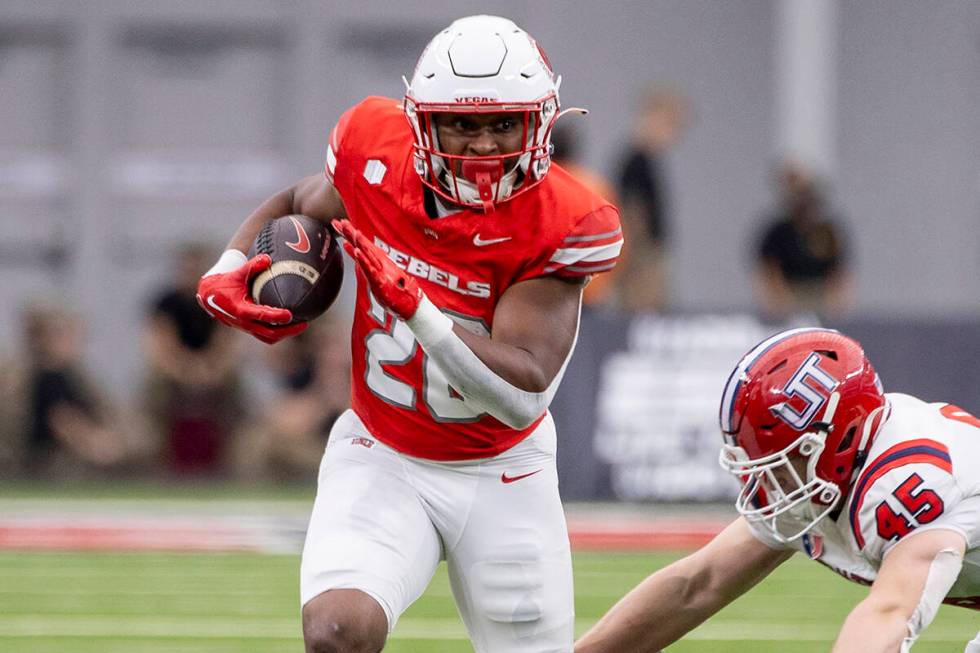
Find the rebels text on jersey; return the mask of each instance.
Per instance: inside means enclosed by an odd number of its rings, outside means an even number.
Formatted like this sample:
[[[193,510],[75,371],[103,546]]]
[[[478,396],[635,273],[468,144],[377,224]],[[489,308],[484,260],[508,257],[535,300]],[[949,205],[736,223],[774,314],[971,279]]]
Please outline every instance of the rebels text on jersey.
[[[579,184],[557,165],[536,188],[497,205],[493,213],[465,210],[435,219],[427,214],[422,184],[413,167],[413,137],[400,103],[388,98],[369,98],[345,113],[330,136],[325,173],[342,197],[350,222],[383,249],[398,266],[415,276],[429,299],[461,326],[484,336],[491,333],[494,309],[502,294],[515,283],[542,276],[583,277],[613,268],[623,243],[617,209]],[[372,434],[386,444],[408,455],[436,460],[461,460],[494,456],[524,439],[541,419],[519,432],[474,409],[449,385],[442,371],[419,347],[406,323],[386,313],[371,295],[359,270],[352,339],[352,406]]]
[[[959,532],[966,540],[966,553],[960,574],[947,595],[946,603],[980,609],[980,476],[975,461],[980,460],[980,420],[954,405],[939,403],[927,403],[909,395],[888,393],[889,413],[877,435],[841,513],[836,522],[827,519],[818,526],[819,534],[809,535],[793,543],[793,548],[800,550],[851,580],[866,584],[873,582],[884,557],[893,546],[911,534],[939,528]],[[755,536],[776,549],[780,546],[754,527]]]

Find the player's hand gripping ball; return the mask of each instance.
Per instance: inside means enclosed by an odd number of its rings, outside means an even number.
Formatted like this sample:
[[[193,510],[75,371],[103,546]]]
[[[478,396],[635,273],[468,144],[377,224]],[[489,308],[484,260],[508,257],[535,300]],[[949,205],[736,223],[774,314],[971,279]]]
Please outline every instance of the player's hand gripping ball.
[[[421,301],[423,294],[418,282],[406,271],[398,267],[384,251],[345,219],[332,221],[334,228],[344,239],[344,248],[357,264],[367,279],[374,297],[391,313],[406,320],[414,315]]]
[[[308,327],[308,321],[325,311],[336,297],[342,280],[343,266],[339,246],[327,226],[304,216],[288,216],[267,222],[249,252],[251,256],[244,265],[226,272],[209,274],[201,278],[198,285],[197,300],[207,313],[224,324],[244,331],[269,344],[299,334]]]
[[[201,307],[213,318],[226,325],[244,331],[269,344],[301,332],[307,327],[306,323],[290,324],[292,316],[288,310],[258,305],[250,297],[251,280],[271,266],[271,258],[264,254],[252,258],[237,268],[224,272],[207,274],[199,280],[196,298]]]
[[[258,234],[249,254],[253,256],[265,254],[271,258],[271,265],[251,280],[251,298],[255,303],[289,310],[293,322],[307,322],[323,314],[337,298],[343,279],[343,260],[337,240],[325,223],[303,215],[289,215],[269,221]]]

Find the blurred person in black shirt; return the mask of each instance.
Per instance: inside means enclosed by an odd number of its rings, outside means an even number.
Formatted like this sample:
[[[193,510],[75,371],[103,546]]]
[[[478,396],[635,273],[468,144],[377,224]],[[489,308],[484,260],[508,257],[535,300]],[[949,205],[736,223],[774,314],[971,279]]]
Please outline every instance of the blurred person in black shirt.
[[[265,349],[266,369],[272,373],[274,387],[270,396],[264,401],[253,424],[244,430],[235,447],[234,463],[237,473],[244,478],[272,480],[278,482],[314,479],[333,423],[342,412],[350,407],[350,349],[347,335],[350,329],[350,319],[338,307],[312,323],[309,329],[298,335]]]
[[[23,357],[4,363],[0,381],[3,397],[0,403],[0,449],[4,449],[4,462],[10,473],[34,480],[72,480],[91,477],[96,478],[108,471],[117,471],[130,461],[139,448],[136,429],[120,429],[121,420],[95,380],[84,370],[82,329],[76,315],[56,304],[34,303],[25,310],[23,318]]]
[[[216,324],[198,305],[195,298],[197,280],[206,269],[211,256],[209,248],[196,244],[185,244],[178,249],[173,283],[160,291],[150,305],[144,340],[147,368],[143,403],[150,425],[170,470],[175,473],[220,474],[227,471],[229,446],[242,422],[245,405],[243,389],[239,373],[240,359],[235,336],[231,331],[216,328]]]
[[[846,310],[850,301],[850,283],[845,236],[841,226],[829,209],[822,189],[812,173],[799,163],[786,161],[777,168],[775,178],[779,197],[777,206],[769,216],[757,246],[757,285],[761,306],[769,318],[786,319],[798,316],[834,317]]]
[[[635,122],[632,139],[620,162],[618,176],[618,191],[625,242],[621,276],[624,282],[622,304],[628,309],[636,311],[662,310],[667,305],[668,248],[670,232],[670,191],[665,166],[665,154],[678,142],[687,125],[689,112],[686,100],[676,91],[661,87],[650,87],[644,92]]]

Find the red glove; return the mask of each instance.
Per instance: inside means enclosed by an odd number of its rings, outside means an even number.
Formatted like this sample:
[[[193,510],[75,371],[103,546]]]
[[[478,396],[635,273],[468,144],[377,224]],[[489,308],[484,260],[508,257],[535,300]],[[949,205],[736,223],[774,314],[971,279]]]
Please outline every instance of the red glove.
[[[306,322],[291,324],[292,316],[290,310],[257,304],[252,299],[249,291],[253,278],[270,267],[272,260],[266,253],[254,257],[238,268],[229,272],[209,274],[200,279],[196,298],[201,307],[213,318],[224,324],[244,331],[269,344],[273,344],[284,338],[299,334],[309,326]]]
[[[416,279],[403,270],[397,267],[387,254],[352,225],[348,219],[332,221],[333,228],[345,238],[344,248],[355,261],[366,277],[375,298],[391,313],[405,320],[411,318],[415,313],[423,296],[422,291]]]

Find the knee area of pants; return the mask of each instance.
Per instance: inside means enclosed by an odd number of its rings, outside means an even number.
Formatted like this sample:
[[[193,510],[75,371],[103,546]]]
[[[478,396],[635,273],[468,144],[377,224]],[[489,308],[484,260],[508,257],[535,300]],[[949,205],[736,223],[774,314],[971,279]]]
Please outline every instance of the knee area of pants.
[[[541,567],[541,561],[536,551],[527,551],[528,555],[512,556],[507,559],[490,560],[479,563],[474,567],[473,579],[476,586],[473,595],[474,607],[492,621],[507,623],[530,622],[539,620],[543,613],[544,591],[544,579]]]
[[[359,624],[328,618],[319,619],[304,619],[303,630],[307,653],[376,653],[382,650],[386,637],[386,632],[376,632],[372,629]]]

